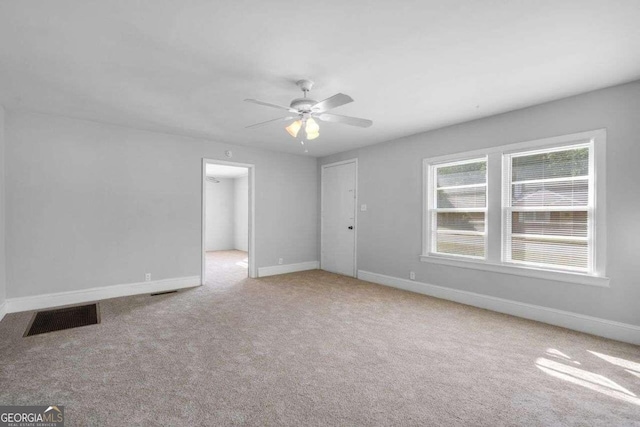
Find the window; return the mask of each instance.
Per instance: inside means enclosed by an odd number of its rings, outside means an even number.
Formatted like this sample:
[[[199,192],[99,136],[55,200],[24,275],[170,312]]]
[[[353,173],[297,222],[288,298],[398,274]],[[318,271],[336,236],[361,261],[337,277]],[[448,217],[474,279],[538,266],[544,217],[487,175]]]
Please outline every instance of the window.
[[[592,228],[593,173],[590,166],[592,155],[592,143],[573,146],[516,153],[505,155],[503,180],[504,202],[503,261],[533,266],[590,272],[592,268],[592,253],[590,239]]]
[[[423,160],[425,189],[423,251],[421,261],[576,283],[609,286],[605,276],[606,254],[606,170],[606,130],[597,130]]]
[[[432,188],[429,207],[432,234],[430,246],[433,253],[484,259],[486,250],[486,226],[485,222],[487,206],[487,199],[486,158],[434,165],[431,169],[432,178],[431,182]]]

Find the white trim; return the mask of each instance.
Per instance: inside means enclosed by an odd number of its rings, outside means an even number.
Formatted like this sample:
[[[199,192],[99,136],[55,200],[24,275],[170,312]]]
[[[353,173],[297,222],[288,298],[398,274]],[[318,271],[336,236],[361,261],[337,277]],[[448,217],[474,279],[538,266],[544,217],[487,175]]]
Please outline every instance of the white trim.
[[[587,206],[533,206],[527,207],[515,206],[504,207],[511,212],[564,212],[568,211],[573,212],[587,212],[591,209]]]
[[[0,321],[2,320],[7,313],[7,306],[8,306],[6,301],[4,301],[0,306]]]
[[[422,229],[421,231],[422,249],[421,253],[424,254],[428,253],[431,246],[431,240],[433,237],[430,230],[431,214],[428,207],[432,205],[432,191],[429,184],[431,181],[430,172],[431,174],[431,169],[427,163],[427,159],[423,159],[422,164]]]
[[[465,213],[469,212],[471,213],[484,212],[486,213],[487,208],[431,208],[433,209],[429,209],[429,211],[439,213],[460,212]]]
[[[512,233],[511,232],[511,237],[524,238],[522,239],[537,240],[562,241],[583,242],[588,242],[588,237],[561,235],[557,235],[545,234],[547,235],[538,234]]]
[[[506,188],[504,184],[507,180],[512,179],[512,162],[508,156],[501,154],[501,179],[500,184],[501,194],[500,209],[501,225],[501,230],[500,234],[501,238],[499,249],[500,251],[500,255],[499,259],[501,263],[505,262],[505,254],[512,253],[512,239],[508,238],[506,230],[512,222],[512,210],[504,208],[506,206],[511,206],[511,197],[512,187]]]
[[[535,184],[539,183],[560,182],[564,182],[581,181],[579,180],[589,181],[591,175],[583,175],[579,176],[575,176],[555,178],[550,178],[534,179],[515,181],[511,180],[510,182],[512,185],[517,184]],[[530,151],[528,152],[524,152],[521,157],[528,155],[534,155],[535,152]],[[548,153],[552,152],[552,150],[542,152],[544,153]],[[518,157],[514,155],[510,155],[511,158]],[[565,151],[567,147],[562,147],[565,148],[561,151]]]
[[[446,155],[429,158],[423,160],[429,160],[429,164],[435,168],[442,167],[450,166],[451,164],[458,165],[470,164],[480,162],[482,158],[486,157],[485,150],[472,150],[474,151],[463,152],[458,154]]]
[[[487,186],[486,182],[481,184],[470,184],[462,185],[448,186],[436,187],[436,190],[442,190],[459,189],[463,189],[481,187],[485,187]]]
[[[480,236],[484,236],[485,232],[474,231],[468,230],[458,230],[446,229],[445,229],[433,231],[437,234],[441,234],[460,235],[467,235]]]
[[[191,276],[185,277],[166,279],[147,282],[142,282],[108,286],[91,288],[79,290],[23,297],[11,298],[7,299],[6,304],[8,313],[42,309],[96,301],[119,297],[144,294],[174,290],[199,286],[201,281],[201,276]]]
[[[320,265],[318,261],[309,261],[311,262],[306,262],[291,264],[279,265],[264,267],[260,267],[258,270],[258,277],[264,277],[290,273],[302,271],[319,269],[319,265]]]
[[[476,293],[408,280],[365,271],[359,270],[357,279],[414,292],[511,315],[559,326],[578,331],[634,344],[640,344],[640,326],[623,323],[580,314],[541,306],[534,305]]]
[[[358,217],[359,207],[358,202],[359,198],[358,181],[359,174],[358,173],[358,158],[353,158],[345,160],[321,165],[320,197],[321,206],[320,207],[321,211],[320,226],[320,266],[317,268],[322,268],[321,265],[323,250],[323,225],[324,221],[323,216],[324,200],[323,196],[324,174],[324,170],[327,168],[353,163],[355,164],[355,170],[354,219],[354,269],[351,277],[357,277],[357,262],[358,240],[357,238],[359,229],[358,222]]]
[[[485,215],[485,231],[487,235],[486,244],[486,254],[485,261],[489,263],[496,263],[501,261],[502,229],[502,215],[500,210],[496,211],[490,207],[501,206],[502,191],[500,191],[502,180],[502,155],[495,153],[487,155],[487,211]],[[500,230],[497,232],[488,233],[488,230]]]
[[[464,259],[460,260],[430,255],[421,255],[419,259],[423,262],[446,265],[455,267],[487,271],[505,274],[528,277],[555,281],[572,283],[602,287],[609,287],[610,278],[606,277],[596,276],[563,270],[553,270],[538,268],[532,268],[524,265],[498,264]]]
[[[350,159],[344,160],[326,164],[320,165],[323,167],[321,168],[333,167],[351,163],[357,163],[358,159],[359,158],[352,158]]]
[[[202,186],[201,207],[202,211],[201,216],[202,221],[201,230],[201,242],[202,246],[201,263],[201,275],[202,285],[206,280],[206,184],[206,165],[211,164],[226,165],[248,168],[249,215],[248,234],[249,238],[248,247],[248,273],[250,278],[257,278],[258,274],[255,261],[257,257],[255,241],[255,165],[251,164],[232,162],[222,160],[202,158]]]

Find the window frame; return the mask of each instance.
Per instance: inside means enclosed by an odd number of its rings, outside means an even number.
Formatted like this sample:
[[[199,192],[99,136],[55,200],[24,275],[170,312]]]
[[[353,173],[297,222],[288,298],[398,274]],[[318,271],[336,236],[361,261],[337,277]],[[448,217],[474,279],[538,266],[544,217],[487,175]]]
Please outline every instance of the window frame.
[[[422,262],[556,281],[604,287],[609,287],[609,279],[606,274],[606,129],[599,129],[540,139],[423,159],[422,252],[419,257]],[[505,262],[503,258],[505,237],[504,190],[505,157],[516,153],[568,147],[587,143],[591,144],[589,164],[590,170],[590,206],[592,214],[589,237],[592,265],[589,272],[533,266],[516,263]],[[487,203],[485,219],[485,259],[437,253],[430,253],[430,241],[431,237],[429,204],[433,165],[476,159],[487,156]]]
[[[480,156],[468,158],[461,160],[432,163],[428,165],[428,175],[433,185],[429,185],[427,199],[427,225],[429,232],[426,243],[427,249],[427,253],[432,255],[477,260],[487,260],[488,232],[487,222],[488,208],[488,160],[487,156]],[[459,212],[481,212],[485,214],[484,233],[474,232],[473,235],[482,235],[484,243],[484,256],[480,257],[471,255],[458,254],[438,252],[434,249],[435,245],[435,237],[438,232],[437,228],[433,230],[433,216],[440,212],[447,212],[436,206],[437,192],[440,187],[437,187],[437,169],[443,167],[454,166],[477,163],[483,162],[487,163],[487,171],[485,171],[485,208],[460,208]],[[464,186],[449,186],[462,188]],[[474,186],[482,186],[482,183]],[[453,209],[448,212],[455,212]]]
[[[594,159],[595,155],[593,139],[586,142],[562,144],[549,148],[516,151],[503,153],[502,176],[502,253],[501,259],[503,263],[517,266],[521,265],[540,269],[564,271],[593,275],[595,263],[595,252],[594,223],[595,209],[594,202],[595,198]],[[587,181],[589,190],[587,205],[583,207],[564,207],[555,209],[547,207],[538,209],[512,206],[512,169],[514,157],[523,157],[537,154],[564,151],[576,148],[588,148],[589,152]],[[555,267],[548,264],[519,261],[511,259],[511,239],[512,233],[509,227],[510,223],[509,216],[514,212],[520,211],[524,213],[549,212],[554,211],[582,211],[587,212],[587,235],[586,239],[588,247],[588,265],[586,269],[566,267]],[[575,237],[575,241],[582,240]]]

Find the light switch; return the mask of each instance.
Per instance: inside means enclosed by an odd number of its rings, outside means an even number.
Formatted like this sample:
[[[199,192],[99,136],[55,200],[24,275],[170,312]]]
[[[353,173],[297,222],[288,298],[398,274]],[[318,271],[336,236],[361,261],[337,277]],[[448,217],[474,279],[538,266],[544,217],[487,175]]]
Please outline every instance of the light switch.
[[[360,210],[363,211],[367,211],[367,206],[366,204],[362,204]]]

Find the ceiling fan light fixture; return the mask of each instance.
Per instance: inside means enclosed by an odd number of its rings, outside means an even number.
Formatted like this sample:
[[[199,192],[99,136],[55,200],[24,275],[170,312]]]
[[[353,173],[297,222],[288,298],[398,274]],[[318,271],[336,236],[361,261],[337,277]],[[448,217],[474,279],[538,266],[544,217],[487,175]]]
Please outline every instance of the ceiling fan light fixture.
[[[319,126],[316,121],[312,118],[309,118],[308,120],[307,118],[305,130],[307,134],[311,134],[318,133],[319,131]]]
[[[295,121],[285,128],[288,133],[293,137],[297,137],[298,133],[300,130],[302,126],[302,124],[301,120],[297,120]]]
[[[312,118],[310,118],[306,120],[305,129],[307,140],[311,140],[316,139],[319,135],[319,126],[317,122]]]

